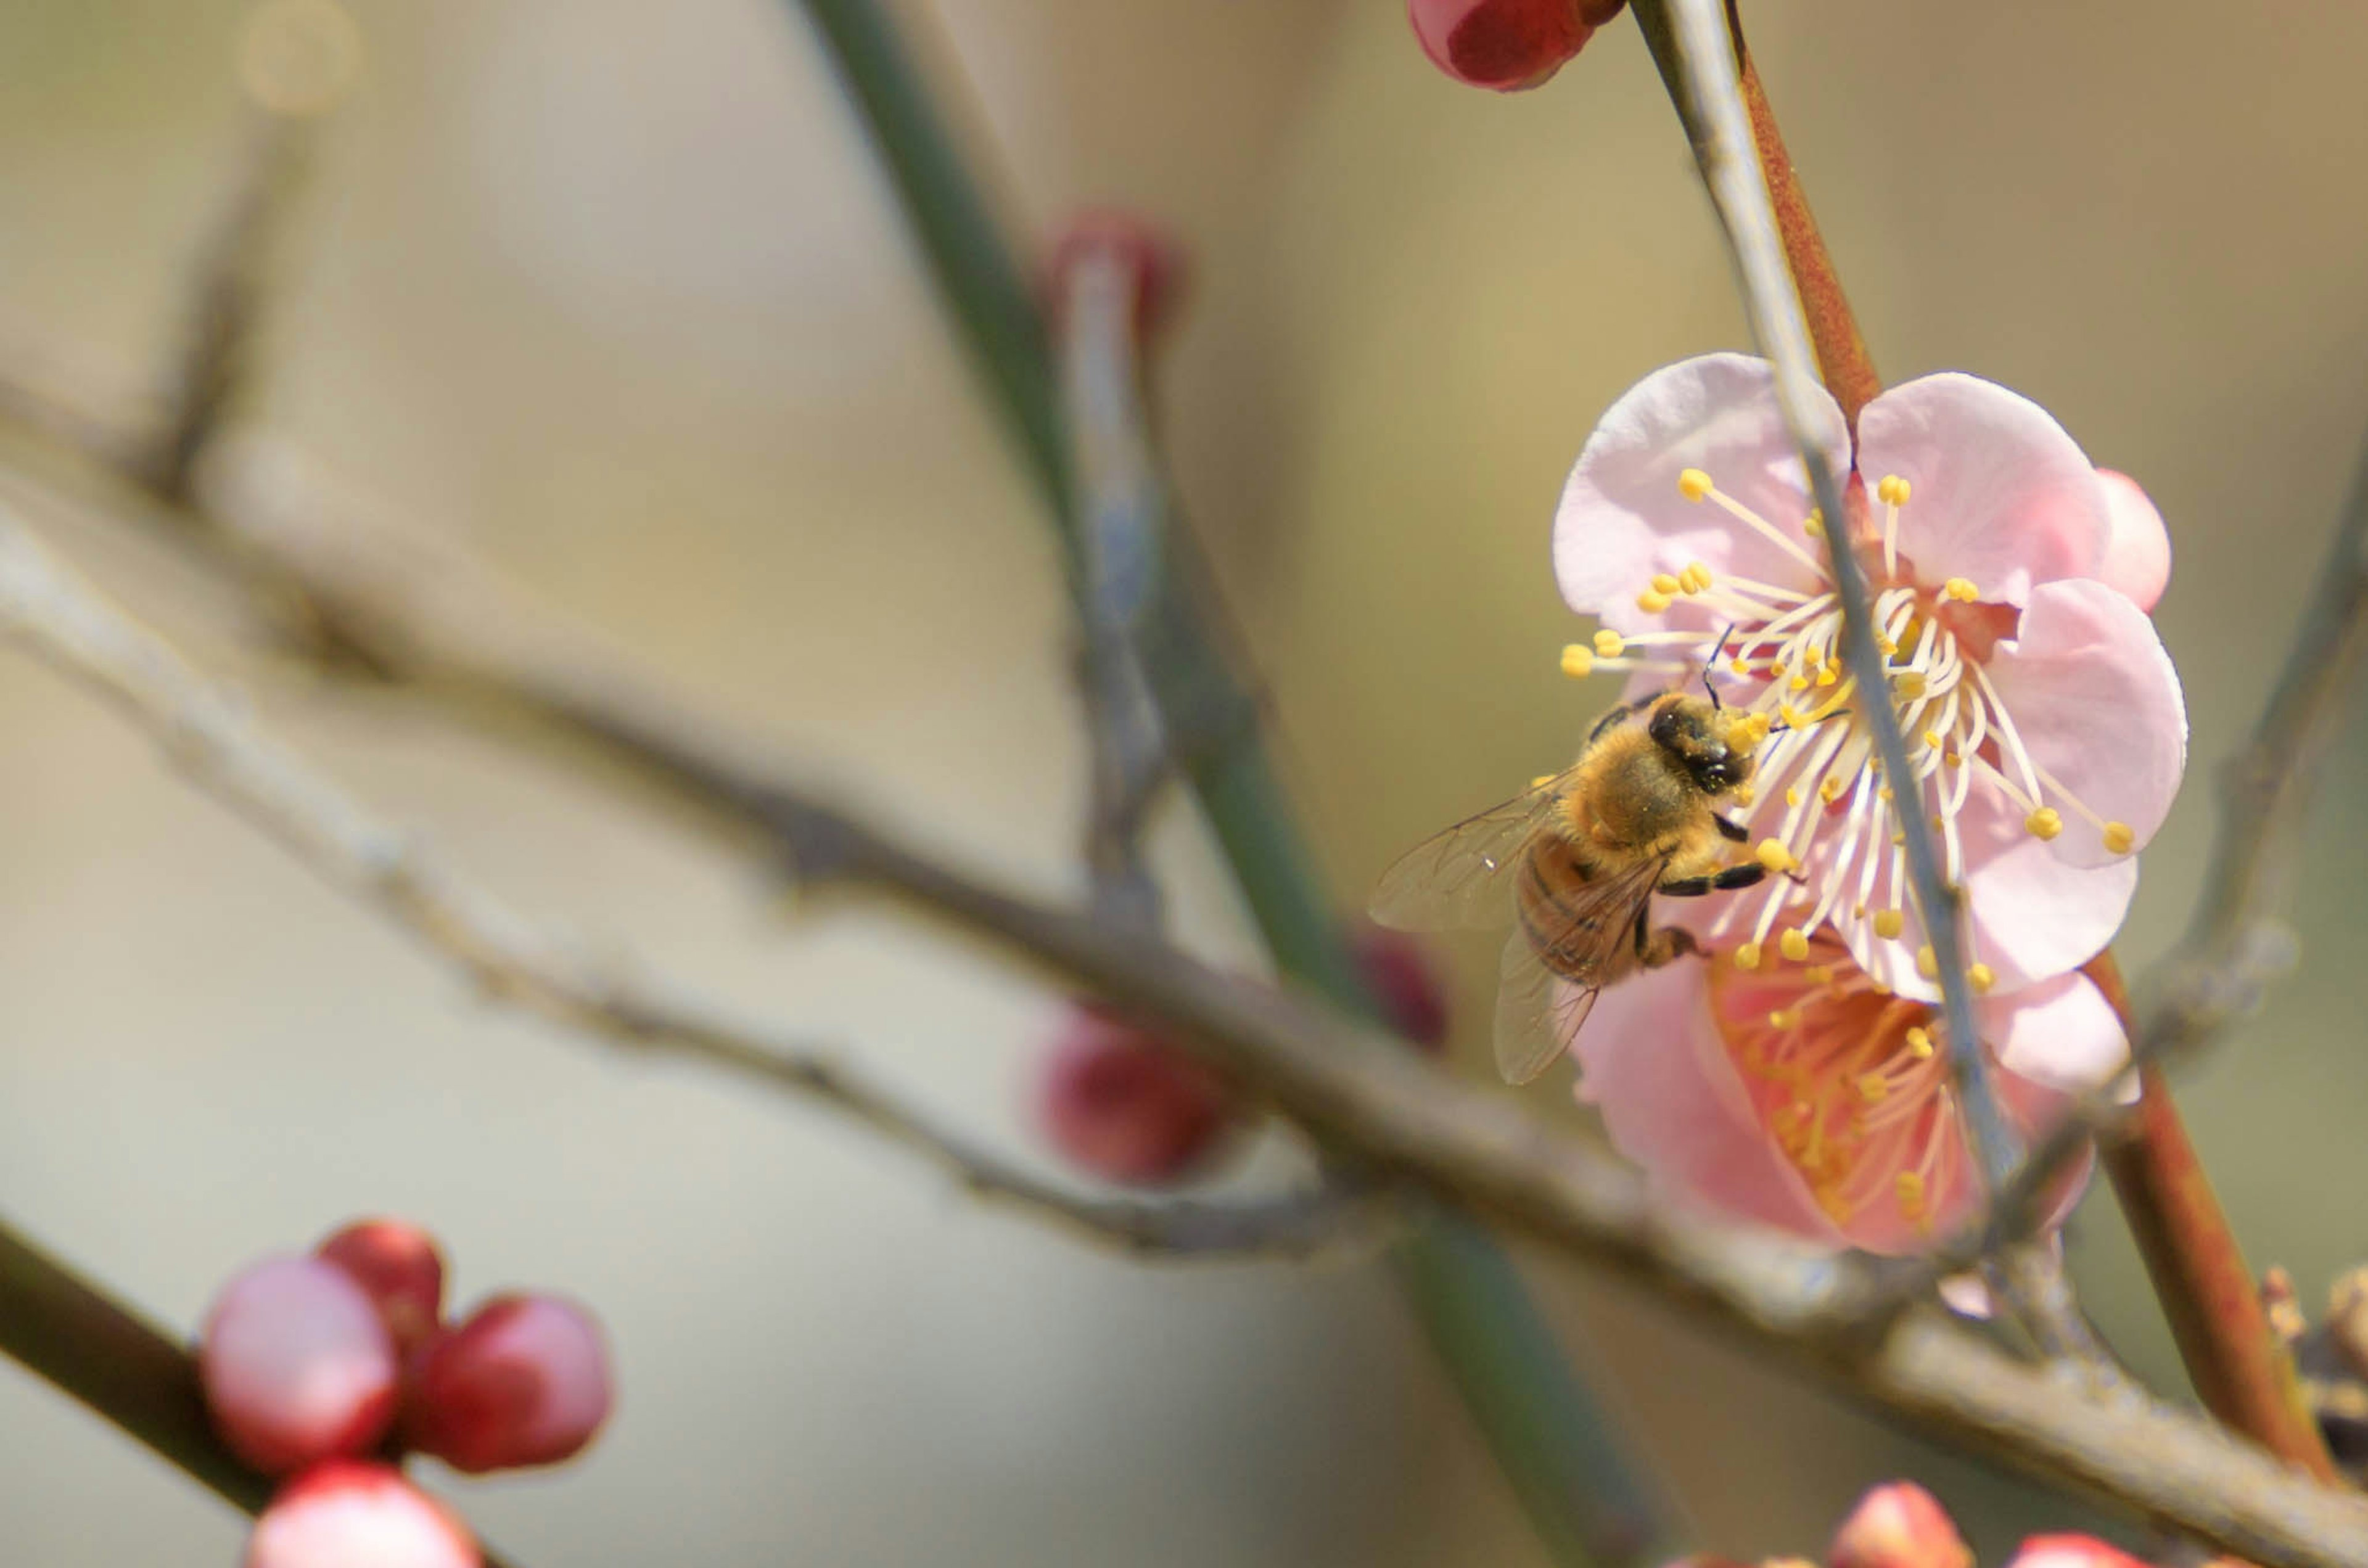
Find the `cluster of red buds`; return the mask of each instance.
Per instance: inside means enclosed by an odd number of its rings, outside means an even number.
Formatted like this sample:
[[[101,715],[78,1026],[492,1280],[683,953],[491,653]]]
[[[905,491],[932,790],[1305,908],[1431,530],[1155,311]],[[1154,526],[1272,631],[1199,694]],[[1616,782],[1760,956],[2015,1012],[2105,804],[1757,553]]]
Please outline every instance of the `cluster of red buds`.
[[[1460,83],[1498,91],[1515,91],[1539,86],[1582,50],[1597,28],[1611,22],[1624,7],[1625,0],[1408,0],[1409,18],[1421,47],[1436,66]]]
[[[1827,1554],[1827,1568],[1974,1568],[1975,1555],[1941,1503],[1930,1492],[1909,1482],[1894,1482],[1876,1487],[1862,1496],[1839,1531]],[[2021,1543],[2005,1568],[2151,1568],[2145,1560],[2093,1537],[2073,1532],[2030,1537]],[[1672,1568],[1736,1568],[1723,1559],[1698,1557]],[[1802,1558],[1769,1559],[1762,1568],[1808,1568]],[[2206,1568],[2248,1568],[2235,1559],[2220,1559]]]
[[[608,1353],[597,1323],[579,1306],[552,1295],[527,1292],[495,1295],[456,1324],[443,1320],[444,1262],[434,1238],[413,1225],[380,1219],[345,1227],[307,1256],[268,1257],[241,1271],[218,1294],[205,1324],[198,1357],[201,1386],[211,1419],[228,1447],[255,1470],[288,1479],[251,1534],[246,1568],[324,1568],[366,1562],[398,1568],[477,1568],[481,1554],[464,1524],[406,1479],[395,1463],[406,1450],[427,1454],[468,1473],[552,1464],[580,1453],[608,1417],[613,1396]]]

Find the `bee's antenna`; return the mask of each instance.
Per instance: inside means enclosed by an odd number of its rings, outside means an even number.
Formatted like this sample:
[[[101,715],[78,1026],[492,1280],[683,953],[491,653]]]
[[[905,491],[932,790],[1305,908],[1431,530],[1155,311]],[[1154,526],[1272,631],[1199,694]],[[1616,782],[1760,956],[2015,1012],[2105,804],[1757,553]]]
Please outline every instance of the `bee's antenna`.
[[[1713,669],[1724,655],[1728,638],[1732,635],[1736,625],[1730,621],[1722,631],[1713,649],[1702,672],[1702,683],[1715,712],[1723,710],[1723,703],[1711,677]]]

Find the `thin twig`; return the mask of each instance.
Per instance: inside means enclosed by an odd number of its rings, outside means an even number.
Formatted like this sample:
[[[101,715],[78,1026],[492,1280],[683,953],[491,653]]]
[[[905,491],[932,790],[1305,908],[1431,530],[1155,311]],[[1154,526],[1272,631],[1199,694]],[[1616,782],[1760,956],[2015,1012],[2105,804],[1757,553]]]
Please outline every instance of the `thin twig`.
[[[1721,0],[1661,0],[1671,22],[1689,108],[1688,124],[1696,156],[1732,249],[1755,336],[1772,367],[1776,401],[1804,464],[1814,500],[1826,518],[1830,571],[1842,613],[1845,658],[1866,700],[1861,708],[1884,776],[1905,785],[1914,778],[1891,701],[1886,661],[1877,646],[1865,578],[1852,548],[1843,490],[1816,438],[1821,403],[1816,363],[1743,102],[1731,37]],[[1964,959],[1958,893],[1946,883],[1921,812],[1899,812],[1910,881],[1935,960],[1953,1071],[1974,1146],[1993,1190],[2002,1187],[2014,1168],[2021,1145],[1996,1096],[1986,1054],[1975,1026]]]
[[[266,831],[315,871],[458,966],[488,999],[515,1005],[631,1049],[667,1051],[742,1074],[825,1105],[945,1166],[969,1191],[1058,1221],[1066,1228],[1139,1254],[1299,1257],[1360,1234],[1379,1202],[1363,1191],[1324,1189],[1247,1207],[1121,1201],[1085,1197],[1036,1176],[922,1114],[791,1036],[739,1015],[621,957],[598,960],[572,950],[482,890],[436,864],[413,837],[381,820],[259,729],[243,704],[197,674],[169,645],[69,575],[19,528],[0,518],[0,632],[107,699],[152,733],[183,772]]]

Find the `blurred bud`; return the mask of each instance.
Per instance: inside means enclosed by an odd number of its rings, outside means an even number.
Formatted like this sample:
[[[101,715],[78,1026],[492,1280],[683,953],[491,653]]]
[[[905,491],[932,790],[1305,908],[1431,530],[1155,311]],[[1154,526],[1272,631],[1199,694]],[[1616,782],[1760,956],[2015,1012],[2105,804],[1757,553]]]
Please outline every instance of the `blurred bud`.
[[[1074,217],[1054,244],[1047,271],[1050,309],[1055,320],[1063,319],[1078,268],[1093,257],[1113,262],[1128,285],[1133,301],[1133,326],[1138,345],[1149,345],[1180,313],[1189,271],[1181,243],[1148,221],[1119,210],[1087,210]]]
[[[1944,1508],[1932,1494],[1916,1483],[1902,1481],[1875,1487],[1862,1496],[1840,1528],[1829,1551],[1831,1568],[1972,1568],[1973,1554]]]
[[[1596,28],[1618,15],[1625,0],[1408,0],[1408,16],[1421,47],[1434,64],[1458,82],[1502,92],[1539,86],[1579,51]]]
[[[443,1506],[411,1484],[398,1471],[381,1464],[336,1460],[314,1466],[285,1486],[257,1519],[249,1540],[244,1568],[480,1568],[481,1554],[468,1528]]]
[[[2068,1533],[2031,1537],[2024,1540],[2006,1568],[2150,1568],[2144,1561],[2092,1537]]]
[[[249,1466],[274,1474],[370,1449],[386,1430],[395,1407],[398,1365],[391,1334],[364,1289],[344,1271],[317,1258],[267,1259],[235,1277],[216,1298],[200,1339],[199,1373],[211,1415],[225,1441]]]
[[[399,1353],[406,1356],[436,1332],[440,1316],[445,1266],[435,1239],[424,1230],[403,1221],[384,1219],[356,1221],[321,1242],[314,1255],[348,1273],[374,1301],[392,1334]]]
[[[1386,1021],[1404,1038],[1435,1053],[1447,1042],[1450,1022],[1447,995],[1430,950],[1417,937],[1391,928],[1365,923],[1354,930],[1349,940],[1365,983],[1380,1005]]]
[[[1204,1165],[1224,1142],[1233,1119],[1230,1099],[1216,1076],[1138,1028],[1090,1006],[1075,1007],[1046,1061],[1039,1115],[1047,1140],[1064,1156],[1099,1178],[1124,1185],[1157,1186],[1184,1179]]]
[[[599,1329],[589,1314],[565,1300],[541,1294],[506,1294],[490,1299],[458,1327],[441,1333],[415,1358],[406,1385],[402,1435],[412,1445],[468,1473],[554,1463],[572,1458],[589,1443],[611,1411],[612,1391],[608,1355]]]
[[[2260,1298],[2271,1329],[2291,1347],[2304,1338],[2308,1331],[2307,1320],[2301,1308],[2291,1275],[2283,1266],[2272,1266],[2264,1272],[2260,1291]]]
[[[2347,1369],[2354,1378],[2368,1379],[2368,1268],[2353,1268],[2339,1278],[2330,1290],[2328,1309],[2324,1325],[2327,1340]]]

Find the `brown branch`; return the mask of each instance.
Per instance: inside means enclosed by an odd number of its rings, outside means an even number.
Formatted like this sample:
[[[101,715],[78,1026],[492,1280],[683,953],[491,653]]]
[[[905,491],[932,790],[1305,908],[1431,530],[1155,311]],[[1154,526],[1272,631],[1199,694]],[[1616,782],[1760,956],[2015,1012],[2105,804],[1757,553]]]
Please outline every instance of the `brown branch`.
[[[598,960],[570,949],[482,890],[434,863],[414,837],[379,818],[260,730],[243,704],[197,674],[168,644],[69,575],[18,528],[0,517],[0,632],[106,699],[153,735],[182,772],[290,849],[308,867],[454,964],[485,994],[630,1049],[672,1051],[815,1100],[947,1167],[967,1189],[1137,1254],[1298,1257],[1369,1233],[1380,1199],[1360,1187],[1342,1185],[1244,1207],[1090,1199],[1036,1176],[922,1114],[790,1035],[742,1017],[620,957]]]

